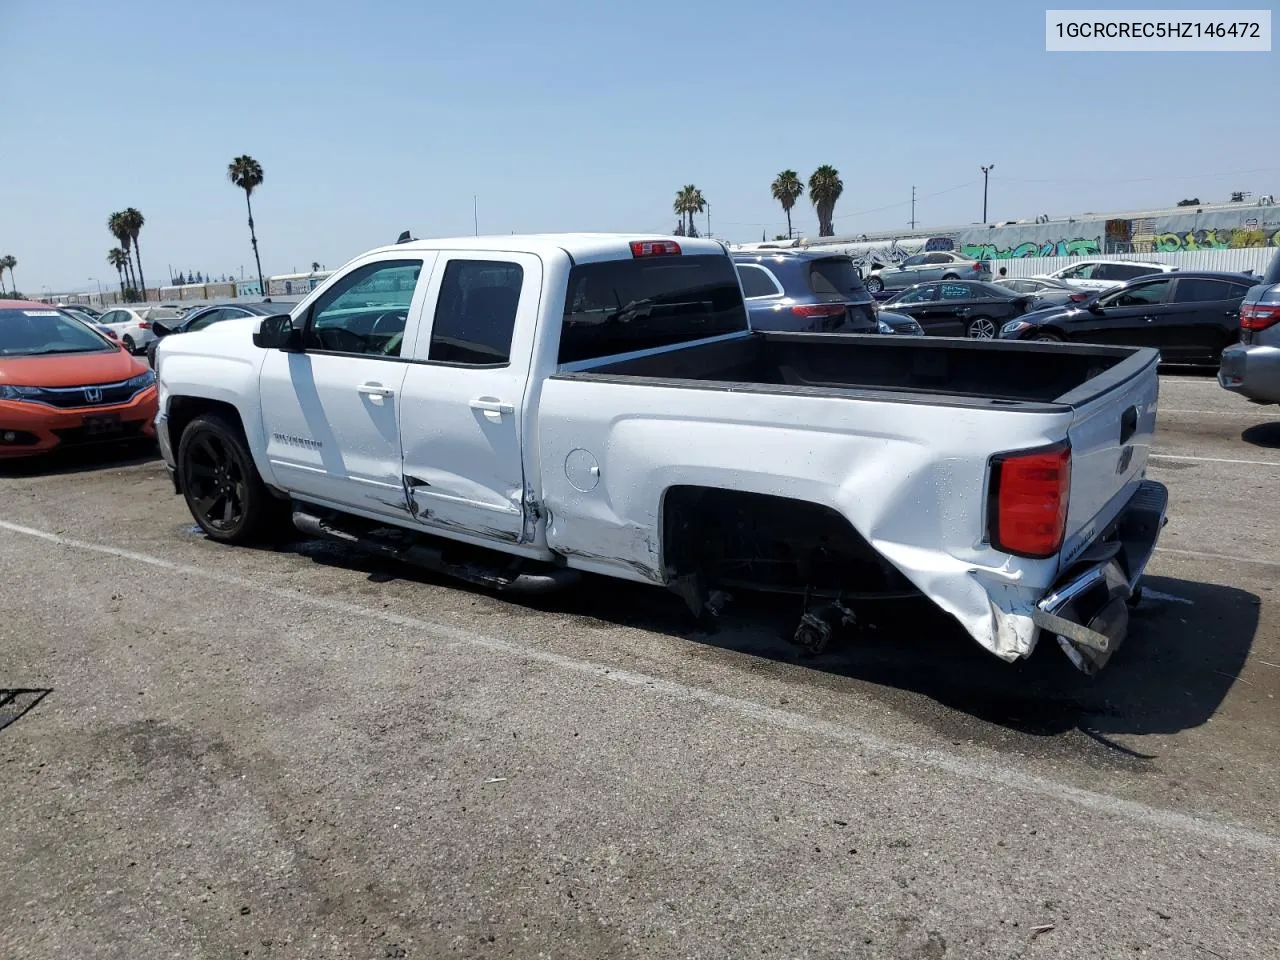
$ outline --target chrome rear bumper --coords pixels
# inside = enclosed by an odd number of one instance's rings
[[[1143,481],[1108,532],[1085,551],[1039,603],[1032,617],[1035,624],[1053,635],[1074,665],[1088,674],[1097,673],[1128,635],[1128,604],[1149,561],[1167,517],[1168,492],[1162,483]]]

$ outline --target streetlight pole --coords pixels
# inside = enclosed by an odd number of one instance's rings
[[[994,163],[980,167],[984,177],[983,212],[982,223],[987,224],[987,218],[988,181],[989,173],[994,167]]]
[[[97,284],[99,299],[101,303],[103,298],[103,294],[101,282],[98,278],[94,277],[89,277],[88,279],[95,282]]]
[[[712,237],[711,228],[711,206],[708,202],[706,205],[707,227],[707,236],[709,240]]]

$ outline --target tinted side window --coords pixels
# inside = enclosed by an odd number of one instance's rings
[[[973,299],[980,293],[964,284],[952,283],[942,283],[939,289],[940,299],[945,300],[966,300]]]
[[[422,266],[421,260],[378,261],[359,267],[343,277],[311,306],[304,339],[306,350],[361,354],[388,357],[399,356],[410,305]]]
[[[747,265],[738,265],[737,270],[742,282],[744,296],[748,298],[776,296],[779,292],[773,281],[765,271],[759,267]]]
[[[201,313],[190,321],[186,328],[187,332],[194,332],[204,328],[221,319],[228,315],[226,310],[220,308],[206,311]]]
[[[444,273],[433,323],[428,360],[477,366],[506,365],[510,358],[510,349],[523,280],[523,267],[508,261],[470,260],[457,259],[449,262]]]
[[[618,260],[575,265],[570,271],[559,349],[559,363],[569,363],[713,337],[749,329],[740,285],[729,257],[721,255],[680,255]]]
[[[907,267],[923,264],[927,262],[925,255],[916,255],[908,258],[900,265]]]
[[[937,299],[937,285],[927,284],[906,292],[894,301],[896,303],[909,304],[929,302]]]
[[[820,296],[844,299],[852,297],[865,298],[867,294],[861,277],[853,261],[848,258],[830,258],[812,261],[809,267],[809,285],[814,294]]]
[[[1172,280],[1161,280],[1148,283],[1140,284],[1124,290],[1118,291],[1101,301],[1103,305],[1116,307],[1133,306],[1140,306],[1161,303],[1166,296],[1172,283]]]
[[[924,262],[930,264],[947,264],[953,262],[951,255],[944,253],[931,253],[926,255]]]
[[[1179,303],[1227,300],[1243,294],[1237,293],[1239,287],[1225,281],[1201,278],[1183,278],[1177,281],[1174,301]]]

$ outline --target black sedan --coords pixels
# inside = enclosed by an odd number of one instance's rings
[[[1223,349],[1239,339],[1239,305],[1257,279],[1236,273],[1181,272],[1141,276],[1084,304],[1036,311],[1005,323],[999,336],[1005,339],[1068,341],[1154,347],[1159,349],[1165,363],[1217,367]]]
[[[964,336],[975,339],[993,339],[1006,321],[1022,316],[1029,310],[1035,299],[1033,295],[1018,293],[989,282],[956,280],[944,280],[913,285],[882,304],[885,309],[913,317],[921,326],[927,336]]]
[[[288,311],[288,305],[265,302],[238,302],[208,305],[190,310],[179,321],[171,321],[172,326],[160,322],[151,324],[155,337],[146,347],[149,364],[154,369],[158,344],[163,337],[200,330],[224,320],[254,316],[265,316]]]

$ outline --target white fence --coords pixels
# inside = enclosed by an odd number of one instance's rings
[[[1100,259],[1132,260],[1171,264],[1182,270],[1212,271],[1263,274],[1280,249],[1273,247],[1218,249],[1164,253],[1095,255],[1071,257],[1047,257],[998,259],[990,261],[993,273],[998,277],[1000,268],[1005,268],[1007,277],[1018,278],[1049,273],[1083,260]]]

